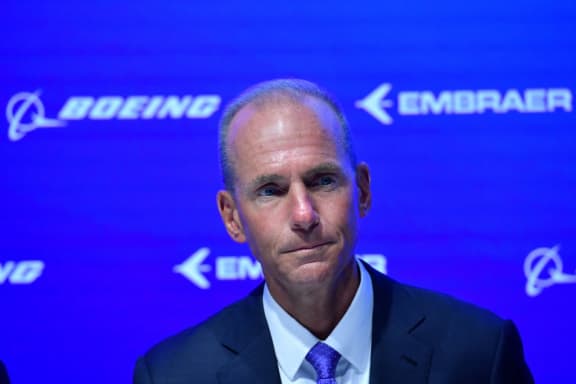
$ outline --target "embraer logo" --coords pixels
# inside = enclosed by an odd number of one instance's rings
[[[191,256],[182,263],[174,267],[173,271],[182,275],[188,279],[198,287],[202,289],[208,289],[211,285],[205,274],[215,269],[215,276],[217,280],[244,280],[249,279],[253,280],[260,279],[262,275],[260,264],[249,256],[221,256],[216,258],[214,267],[204,262],[210,253],[210,248],[203,247],[194,252]]]
[[[523,90],[509,89],[502,91],[495,89],[471,89],[443,90],[436,92],[430,90],[398,91],[395,102],[388,97],[393,87],[388,83],[383,83],[363,99],[356,102],[356,107],[366,111],[383,124],[388,125],[392,124],[393,120],[390,109],[395,105],[397,115],[402,116],[459,114],[463,115],[472,114],[483,114],[489,112],[494,114],[519,113],[553,113],[559,111],[572,112],[573,95],[569,88],[527,88]]]
[[[385,98],[392,88],[391,84],[384,83],[363,99],[356,102],[356,107],[364,110],[370,114],[383,124],[388,125],[392,123],[392,119],[385,109],[393,106],[393,101],[385,99]]]
[[[204,263],[210,254],[210,249],[207,247],[202,247],[189,256],[184,262],[173,267],[173,272],[182,275],[199,288],[208,290],[211,286],[211,282],[206,276],[213,271],[215,280],[224,281],[251,280],[258,280],[263,277],[260,263],[249,256],[219,256],[215,258],[214,265]],[[364,254],[356,256],[365,261],[379,271],[383,273],[387,273],[387,261],[384,255],[378,254]]]

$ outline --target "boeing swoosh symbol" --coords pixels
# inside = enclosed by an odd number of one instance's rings
[[[39,97],[41,91],[33,92],[21,92],[12,96],[7,105],[6,110],[6,115],[9,125],[8,136],[10,140],[17,141],[23,138],[27,133],[39,128],[52,128],[65,126],[66,122],[56,119],[50,119],[45,116],[45,109],[43,104]],[[27,112],[31,111],[31,122],[26,122],[22,121]]]
[[[525,289],[528,296],[533,297],[538,296],[543,290],[556,284],[576,283],[576,270],[574,275],[563,273],[563,263],[559,253],[559,244],[551,248],[545,247],[538,248],[529,253],[524,262],[524,272],[527,280]]]

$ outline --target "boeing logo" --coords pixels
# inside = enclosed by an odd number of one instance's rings
[[[39,97],[41,91],[37,91],[32,93],[26,92],[16,93],[9,101],[6,110],[6,115],[9,125],[8,138],[13,141],[17,141],[24,137],[29,132],[39,128],[46,128],[61,127],[65,125],[65,122],[55,119],[46,119],[44,106]],[[25,116],[30,120],[25,122]]]
[[[0,285],[7,283],[17,285],[22,285],[31,284],[39,278],[43,272],[45,266],[43,261],[38,260],[27,260],[23,261],[7,261],[3,263],[0,263]]]
[[[6,117],[9,124],[8,135],[10,140],[17,141],[23,138],[27,133],[40,128],[50,128],[67,126],[67,121],[74,120],[105,120],[118,119],[122,120],[151,119],[179,119],[183,118],[194,119],[208,118],[218,110],[221,102],[220,95],[205,95],[163,96],[159,95],[149,96],[140,95],[130,96],[103,96],[99,97],[83,96],[70,96],[60,110],[57,118],[47,118],[44,105],[40,98],[40,91],[34,92],[21,92],[12,96],[6,107]]]
[[[261,265],[251,257],[247,256],[219,256],[215,258],[214,266],[205,262],[210,253],[210,249],[206,247],[202,247],[195,252],[182,263],[174,266],[173,272],[180,274],[189,280],[200,289],[210,289],[211,283],[207,276],[208,273],[214,272],[214,279],[221,281],[250,280],[255,280],[262,279],[262,274]],[[382,254],[362,254],[364,255],[356,255],[371,265],[376,269],[383,273],[387,273],[387,260]]]
[[[529,88],[522,91],[515,89],[510,89],[503,91],[495,89],[485,89],[477,90],[471,89],[449,90],[443,90],[436,93],[430,90],[410,91],[401,91],[397,93],[395,100],[390,98],[392,85],[384,82],[367,96],[355,103],[356,107],[365,110],[382,124],[389,125],[393,123],[392,112],[395,105],[396,114],[402,116],[429,115],[462,114],[482,114],[488,112],[496,114],[504,114],[512,112],[523,113],[552,113],[558,111],[572,112],[573,96],[571,90],[566,88]]]
[[[531,297],[538,296],[543,290],[556,284],[576,283],[576,272],[571,275],[563,272],[563,263],[559,253],[559,244],[551,248],[544,247],[538,248],[529,253],[524,262],[524,272],[527,280],[526,285],[526,294]]]

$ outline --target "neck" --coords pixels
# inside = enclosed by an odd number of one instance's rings
[[[293,289],[288,289],[273,284],[269,284],[270,293],[280,306],[302,325],[318,338],[322,340],[326,339],[344,316],[356,293],[360,282],[360,271],[354,261],[335,281],[318,286],[310,287],[297,287]]]

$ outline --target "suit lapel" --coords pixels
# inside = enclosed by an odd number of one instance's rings
[[[370,383],[375,384],[383,383],[390,384],[425,384],[428,378],[432,353],[432,348],[418,341],[412,334],[425,320],[425,316],[417,310],[410,295],[397,283],[375,271],[371,267],[367,266],[372,279],[374,294],[374,308],[373,319],[372,352],[370,374]]]
[[[218,374],[219,384],[250,384],[254,383],[269,384],[280,383],[277,361],[275,355],[272,341],[263,310],[262,301],[262,291],[263,285],[260,285],[231,316],[232,320],[226,333],[222,336],[221,341],[225,348],[235,354],[228,363],[221,368]]]
[[[374,305],[372,339],[372,352],[370,374],[370,384],[426,384],[428,378],[432,353],[432,348],[420,342],[413,336],[413,332],[425,321],[425,316],[417,310],[410,295],[399,284],[377,272],[365,264],[372,279],[374,294]],[[218,379],[220,384],[281,384],[272,341],[262,307],[262,284],[230,316],[232,320],[226,332],[221,337],[222,345],[236,355],[218,372]]]

